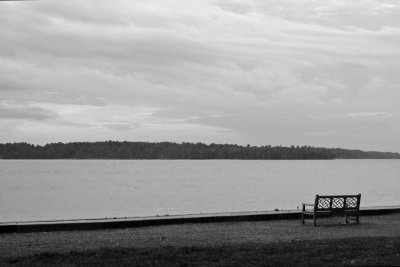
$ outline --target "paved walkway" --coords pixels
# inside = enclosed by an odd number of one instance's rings
[[[139,217],[113,218],[86,219],[66,220],[44,221],[10,222],[0,222],[0,233],[10,233],[43,232],[58,231],[91,230],[126,228],[165,225],[173,224],[196,223],[236,222],[239,221],[259,221],[289,219],[297,219],[301,218],[301,210],[278,210],[276,211],[261,211],[239,212],[214,213],[161,216]],[[400,213],[400,206],[387,206],[385,207],[365,207],[360,209],[360,215],[379,215],[393,213]]]

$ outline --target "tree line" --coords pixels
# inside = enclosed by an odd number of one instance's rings
[[[106,141],[102,142],[82,142],[60,143],[50,143],[42,146],[25,143],[12,143],[0,144],[0,158],[5,159],[250,159],[263,159],[267,160],[292,159],[324,159],[347,158],[400,158],[399,153],[367,152],[357,150],[335,149],[322,148],[307,146],[292,146],[288,147],[282,146],[243,146],[232,144],[217,144],[191,143],[186,142],[182,143],[164,142],[131,142]]]

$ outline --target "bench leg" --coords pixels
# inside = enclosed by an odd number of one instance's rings
[[[316,224],[316,214],[314,211],[313,218],[313,225],[315,228]]]

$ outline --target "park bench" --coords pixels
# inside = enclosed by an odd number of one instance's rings
[[[359,211],[361,196],[361,194],[355,195],[325,195],[325,196],[316,194],[314,204],[302,204],[302,224],[305,225],[305,220],[307,216],[312,216],[313,221],[313,225],[316,226],[317,217],[331,216],[337,214],[344,214],[345,221],[346,225],[350,220],[354,220],[358,225],[359,221]]]

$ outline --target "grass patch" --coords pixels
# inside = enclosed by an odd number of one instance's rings
[[[72,251],[68,253],[55,253],[47,252],[19,258],[5,258],[0,260],[0,265],[17,266],[133,266],[272,266],[294,266],[305,266],[376,265],[400,265],[400,237],[371,237],[369,238],[355,238],[303,241],[296,241],[262,244],[258,243],[209,247],[194,246],[190,247],[180,247],[162,246],[155,248],[105,248],[96,250],[80,251]]]

